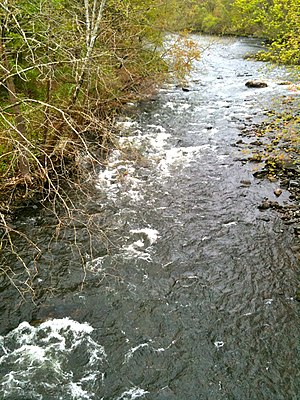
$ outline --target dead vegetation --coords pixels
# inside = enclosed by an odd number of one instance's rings
[[[105,235],[80,204],[87,204],[90,199],[90,178],[103,166],[110,148],[116,145],[116,136],[115,118],[128,102],[135,102],[155,90],[156,85],[163,81],[170,72],[169,64],[173,68],[171,72],[181,78],[191,67],[191,60],[199,55],[193,43],[185,37],[178,36],[172,45],[164,48],[164,33],[161,28],[166,26],[167,5],[162,5],[160,1],[132,2],[89,0],[69,2],[55,1],[42,2],[38,0],[30,1],[5,0],[0,5],[0,64],[1,70],[0,103],[0,243],[1,271],[22,296],[34,292],[34,283],[37,272],[35,268],[28,268],[28,260],[33,265],[43,254],[35,238],[26,236],[14,226],[14,219],[28,207],[41,207],[52,215],[55,221],[49,241],[49,246],[68,230],[73,232],[71,242],[84,264],[84,257],[76,238],[78,226],[85,227],[88,242],[97,229],[105,243]],[[28,258],[24,259],[15,244],[17,237],[28,249]],[[19,268],[10,267],[15,263]],[[94,249],[91,243],[90,252]]]

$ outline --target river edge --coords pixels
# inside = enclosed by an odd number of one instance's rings
[[[71,191],[84,181],[84,175],[94,170],[95,164],[101,167],[105,165],[109,152],[116,147],[116,137],[122,135],[115,122],[106,122],[105,130],[109,133],[104,137],[97,137],[92,133],[83,138],[84,142],[77,155],[60,161],[67,166],[63,179]],[[23,210],[34,205],[42,206],[46,197],[49,201],[49,193],[45,187],[49,183],[41,177],[33,173],[29,179],[17,176],[0,184],[0,217],[10,222]],[[270,176],[273,182],[280,177],[280,185],[291,192],[291,199],[296,204],[293,204],[294,214],[288,212],[288,207],[283,211],[282,206],[271,205],[267,208],[279,209],[283,218],[290,221],[296,217],[299,228],[295,230],[296,235],[300,236],[300,185],[291,185],[290,181],[299,181],[299,166],[290,170],[283,164],[277,163],[275,175],[272,166],[268,170],[268,165],[263,166],[261,171],[256,173],[256,177],[263,177]],[[142,85],[141,92],[137,93],[128,102],[124,102],[112,120],[120,118],[128,113],[132,113],[132,106],[138,110],[140,104],[155,99],[163,85],[172,81],[168,78],[164,81],[155,82],[148,80],[146,84]],[[277,103],[276,108],[269,111],[266,115],[277,115],[280,111],[284,120],[284,113],[296,113],[300,109],[296,99],[287,101],[283,96],[281,106]],[[261,137],[261,131],[266,127],[272,124],[272,119],[260,123],[247,124],[247,128],[241,133],[241,137],[256,138]],[[294,151],[294,141],[285,141],[285,151],[296,158],[300,154],[298,142],[298,150]],[[277,131],[276,127],[273,136],[269,138],[269,142],[263,144],[264,148],[260,148],[262,153],[266,152],[268,147],[273,146],[273,150],[277,150],[274,140]],[[263,38],[231,34],[223,34],[216,37],[240,38],[261,40],[264,44]],[[256,56],[261,50],[253,54],[245,54],[245,59],[260,61]],[[212,38],[216,36],[198,32],[192,32],[193,35],[206,36]],[[284,85],[291,84],[295,90],[300,90],[300,86],[287,82],[283,82]],[[248,160],[252,162],[260,161],[265,157],[261,155],[259,161],[251,156]],[[190,91],[183,83],[176,85],[186,91]],[[246,144],[244,150],[254,150]],[[0,223],[0,229],[6,229],[6,225]],[[243,144],[238,141],[236,146],[243,148]],[[103,142],[106,146],[103,152]],[[255,153],[261,153],[258,149]],[[88,159],[91,153],[92,159]],[[289,118],[290,123],[294,122]],[[299,121],[299,117],[294,120]]]
[[[299,97],[282,97],[279,103],[274,104],[274,107],[265,112],[266,118],[263,122],[250,124],[247,128],[243,129],[240,135],[242,139],[238,140],[235,144],[246,157],[245,161],[255,164],[253,176],[259,179],[265,179],[278,184],[278,188],[274,190],[274,194],[279,198],[282,194],[282,190],[290,191],[289,204],[281,205],[277,202],[271,201],[267,198],[258,206],[260,210],[274,209],[278,211],[281,217],[285,223],[294,227],[294,232],[299,242],[300,230],[300,146],[299,132],[300,124]]]
[[[279,186],[273,192],[278,199],[284,190],[290,192],[289,201],[281,204],[266,197],[258,206],[259,210],[263,212],[270,209],[275,210],[283,221],[285,225],[292,227],[295,238],[295,244],[292,249],[296,258],[300,262],[300,141],[299,134],[300,124],[299,97],[295,96],[288,97],[284,96],[266,112],[266,119],[258,123],[252,123],[241,131],[240,136],[242,138],[235,143],[243,155],[242,162],[250,163],[254,165],[254,169],[253,176],[258,179],[273,182]],[[294,299],[300,302],[300,283]]]
[[[299,99],[295,97],[288,98],[283,97],[280,103],[277,102],[276,107],[265,112],[266,118],[263,122],[248,122],[247,127],[243,129],[239,135],[242,138],[235,143],[243,155],[238,161],[253,163],[255,171],[252,176],[259,179],[267,179],[271,182],[278,182],[277,198],[281,195],[282,189],[290,191],[289,204],[281,205],[277,202],[266,200],[257,206],[261,210],[273,209],[277,211],[285,223],[294,227],[294,231],[299,243],[299,259],[300,257],[300,164],[299,160],[300,150],[299,138],[284,135],[277,139],[281,132],[282,124],[294,125],[293,129],[299,129],[300,125]],[[20,182],[21,188],[16,178],[15,188],[10,187],[0,188],[1,209],[0,213],[6,214],[7,220],[11,222],[28,207],[38,208],[43,206],[44,200],[42,196],[43,186],[37,186],[28,191],[27,183]],[[129,114],[135,116],[138,112],[132,110],[132,105],[137,111],[140,105],[153,100],[158,94],[160,87],[156,86],[152,91],[144,92],[136,103],[128,103],[118,114],[118,118]],[[105,166],[107,157],[110,151],[115,149],[115,140],[112,137],[105,154],[97,144],[92,140],[87,139],[88,152],[94,155],[99,168]],[[84,174],[95,173],[93,162],[86,159],[82,153],[81,163],[85,166],[74,181],[74,189],[83,182]],[[121,137],[121,131],[116,125],[110,128],[114,136]],[[69,172],[75,179],[74,166],[71,166]],[[188,88],[182,85],[182,91],[188,91]],[[69,182],[69,190],[73,189]],[[12,191],[15,195],[12,201]],[[292,120],[291,115],[296,117]],[[126,159],[126,148],[124,152]]]

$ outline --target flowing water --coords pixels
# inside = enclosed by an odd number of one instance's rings
[[[299,340],[299,304],[294,298],[297,282],[297,261],[293,253],[293,235],[272,210],[261,212],[257,207],[265,196],[273,200],[276,184],[253,178],[253,166],[242,162],[243,156],[235,145],[242,127],[262,118],[273,98],[289,94],[288,89],[276,83],[287,78],[287,71],[270,68],[265,64],[243,59],[244,53],[256,51],[256,42],[250,39],[195,37],[201,47],[205,49],[187,83],[188,91],[174,85],[165,86],[154,99],[138,106],[131,118],[125,117],[118,123],[123,135],[119,142],[127,149],[127,157],[120,151],[112,151],[107,168],[99,171],[90,200],[85,206],[87,217],[104,231],[90,238],[83,224],[78,224],[76,247],[67,228],[58,242],[50,238],[46,212],[33,210],[16,221],[17,226],[42,248],[42,256],[30,263],[31,254],[26,243],[18,249],[31,268],[35,268],[35,302],[22,303],[8,280],[1,277],[1,306],[0,369],[1,399],[78,399],[217,400],[221,399],[240,400],[295,400],[300,398],[299,355],[297,351]],[[247,89],[245,81],[261,77],[270,85],[263,89]],[[284,192],[279,201],[288,201],[288,193]],[[77,249],[84,258],[84,270]]]

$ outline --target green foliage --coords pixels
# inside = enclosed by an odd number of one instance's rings
[[[270,60],[274,62],[288,64],[300,64],[300,7],[299,0],[274,0],[270,1],[266,0],[235,0],[232,7],[234,30],[240,33],[252,34],[266,38],[270,43],[267,52],[259,54],[259,58],[263,60]]]
[[[129,100],[138,99],[140,91],[145,91],[150,84],[163,78],[170,70],[166,62],[164,43],[165,32],[171,29],[172,21],[177,12],[178,0],[109,0],[105,2],[101,0],[4,0],[0,5],[0,41],[1,45],[0,57],[2,76],[0,99],[4,111],[0,114],[1,119],[0,136],[9,142],[9,148],[14,152],[25,153],[31,164],[35,162],[41,166],[44,159],[36,159],[36,154],[54,154],[56,144],[66,135],[74,136],[91,124],[95,129],[95,118],[106,117]],[[173,65],[181,77],[189,71],[191,59],[197,55],[191,44],[186,40],[187,49],[180,45],[168,52],[174,59]],[[9,170],[9,160],[7,146],[0,146],[0,163],[2,168]],[[102,3],[104,5],[98,27],[96,21]],[[93,33],[93,26],[98,28]],[[100,120],[97,127],[101,127]]]
[[[190,0],[183,3],[178,11],[176,22],[176,26],[189,28],[193,30],[206,33],[248,35],[264,38],[268,41],[268,51],[259,54],[259,59],[286,64],[300,64],[300,5],[299,0]]]

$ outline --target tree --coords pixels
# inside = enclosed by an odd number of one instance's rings
[[[299,0],[190,0],[181,4],[176,20],[177,25],[205,33],[224,34],[247,35],[263,38],[268,42],[268,51],[259,54],[258,57],[263,60],[269,60],[275,62],[287,64],[300,64],[300,9]]]

